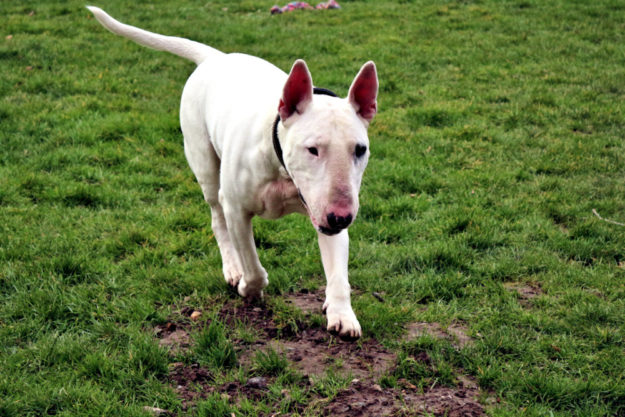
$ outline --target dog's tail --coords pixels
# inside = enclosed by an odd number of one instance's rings
[[[222,52],[203,44],[183,38],[162,35],[154,33],[122,23],[114,19],[101,9],[93,6],[86,6],[104,27],[115,34],[128,38],[144,46],[157,50],[169,52],[187,59],[199,64],[211,55],[218,54],[222,54]]]

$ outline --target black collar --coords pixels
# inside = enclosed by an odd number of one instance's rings
[[[274,122],[272,132],[272,136],[274,149],[277,157],[283,167],[284,167],[288,175],[288,171],[286,167],[284,162],[282,149],[279,141],[278,134],[278,125],[281,119],[279,113]],[[330,90],[324,88],[314,87],[313,94],[326,95],[333,97],[338,97],[335,93]]]

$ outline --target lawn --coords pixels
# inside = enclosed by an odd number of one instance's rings
[[[219,253],[210,228],[210,213],[184,157],[178,115],[180,93],[195,64],[165,53],[152,51],[109,33],[94,20],[81,1],[40,1],[0,2],[0,416],[152,416],[154,406],[180,416],[317,415],[334,412],[357,383],[405,398],[393,415],[453,414],[452,410],[418,409],[409,399],[475,384],[477,407],[488,416],[625,416],[625,3],[615,0],[341,1],[342,10],[299,11],[273,16],[268,12],[275,0],[110,2],[95,3],[120,20],[156,32],[190,38],[229,52],[243,52],[261,57],[288,71],[296,58],[306,59],[316,85],[329,88],[344,96],[356,72],[366,60],[376,61],[380,77],[379,111],[370,128],[371,158],[362,184],[360,214],[351,229],[350,270],[354,309],[364,330],[361,342],[347,344],[324,335],[320,303],[310,314],[287,301],[318,293],[324,281],[315,233],[306,217],[294,215],[275,221],[254,220],[256,242],[270,281],[265,301],[256,307],[242,303],[223,281]],[[319,373],[309,373],[273,342],[304,343],[312,333],[340,355]],[[361,376],[351,360],[369,349],[392,358],[380,376]],[[197,378],[194,398],[182,398],[176,383],[191,368]],[[165,342],[175,327],[188,339],[177,346]],[[202,314],[198,321],[188,317],[193,310]]]

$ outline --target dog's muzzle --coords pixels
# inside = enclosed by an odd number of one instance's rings
[[[316,225],[318,231],[326,235],[331,236],[335,235],[339,233],[350,225],[353,219],[351,214],[349,214],[345,217],[336,216],[334,213],[330,213],[327,217],[328,227],[319,225]],[[316,222],[313,218],[309,208],[300,190],[298,188],[298,193],[301,201],[304,206],[313,220],[313,223],[315,226]]]
[[[319,231],[327,235],[333,235],[337,234],[348,227],[351,223],[353,219],[352,215],[348,214],[345,216],[337,216],[333,211],[327,215],[327,219],[328,227],[323,226],[319,226]]]

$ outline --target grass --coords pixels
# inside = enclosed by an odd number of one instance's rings
[[[464,365],[462,358],[449,344],[446,345],[439,343],[426,335],[407,344],[400,352],[398,358],[398,365],[390,377],[385,380],[385,385],[394,386],[398,383],[393,378],[404,378],[409,381],[414,382],[419,389],[426,389],[436,385],[451,386],[455,386],[455,378],[453,369]],[[423,352],[426,352],[433,356],[418,356]]]
[[[417,383],[438,377],[452,384],[454,368],[461,367],[502,400],[487,411],[493,416],[608,416],[625,414],[625,227],[602,221],[591,213],[594,208],[605,218],[625,223],[625,128],[624,5],[617,0],[586,1],[344,1],[342,10],[269,15],[273,1],[129,3],[113,0],[101,6],[121,20],[154,31],[196,39],[227,51],[240,51],[260,56],[286,70],[300,56],[308,62],[316,84],[344,94],[360,65],[371,58],[378,66],[381,85],[378,114],[370,129],[372,157],[363,182],[359,217],[351,230],[350,281],[360,294],[352,300],[366,336],[378,338],[400,353],[401,367],[384,381],[403,376]],[[142,407],[149,404],[180,411],[180,401],[163,380],[170,359],[151,337],[150,327],[167,319],[168,307],[188,296],[214,303],[227,293],[205,203],[184,158],[177,111],[181,90],[194,65],[166,54],[149,51],[108,33],[91,18],[81,2],[39,1],[1,3],[0,61],[0,416],[145,414]],[[304,217],[290,216],[277,222],[254,220],[261,260],[270,273],[270,297],[322,283],[320,259],[313,230]],[[403,324],[413,321],[452,322],[465,322],[476,340],[457,353],[438,340],[406,346],[398,342]],[[230,413],[232,404],[212,396],[197,407],[197,416]],[[407,358],[418,349],[426,351],[440,370],[419,369]],[[527,303],[505,285],[512,283],[540,288],[541,295]],[[249,401],[239,404],[239,412],[252,415],[268,405]],[[333,393],[338,385],[330,377],[317,382],[316,391]],[[383,292],[386,303],[379,303],[369,294]],[[223,328],[217,337],[227,346]]]
[[[227,399],[223,398],[217,393],[213,393],[205,400],[201,401],[198,405],[197,409],[197,413],[198,417],[221,417],[229,415],[233,411],[231,406],[228,403]]]
[[[256,351],[254,368],[259,374],[266,375],[276,376],[281,374],[287,370],[289,363],[285,356],[274,349],[270,347],[266,351],[260,350]]]
[[[196,356],[198,356],[201,364],[206,364],[217,369],[234,367],[237,363],[236,353],[233,345],[228,339],[226,335],[226,331],[223,324],[219,320],[213,319],[207,328],[199,332],[195,341]]]

